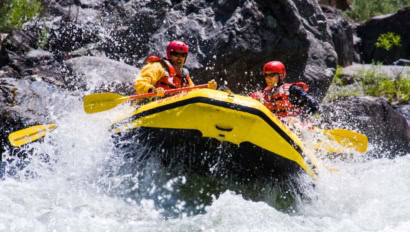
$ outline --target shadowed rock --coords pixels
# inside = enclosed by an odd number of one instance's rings
[[[354,51],[354,32],[357,26],[353,22],[349,22],[343,15],[341,11],[330,7],[322,6],[322,9],[327,19],[332,36],[332,40],[334,45],[335,50],[338,56],[338,60],[337,64],[344,67],[352,64],[355,59],[356,55]]]
[[[76,79],[77,84],[85,86],[85,89],[96,89],[115,92],[122,92],[129,95],[135,92],[133,85],[136,76],[139,72],[139,69],[135,67],[116,61],[100,57],[92,57],[87,56],[83,57],[78,57],[65,61],[70,71],[76,74],[79,78]]]
[[[408,123],[401,113],[394,108],[389,102],[382,98],[366,97],[362,97],[358,98],[351,98],[347,100],[329,104],[323,104],[321,107],[321,112],[322,120],[327,123],[332,127],[340,127],[350,129],[356,129],[368,136],[370,145],[371,143],[374,147],[374,151],[370,151],[372,155],[393,157],[397,155],[404,155],[410,153],[410,131]]]

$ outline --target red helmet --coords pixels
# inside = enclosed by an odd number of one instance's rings
[[[262,71],[264,75],[268,72],[271,73],[278,73],[283,75],[280,75],[281,79],[283,79],[284,78],[286,74],[286,70],[284,65],[282,62],[278,61],[271,61],[267,63],[264,66]]]
[[[171,56],[171,52],[186,53],[188,53],[188,45],[183,42],[179,41],[173,41],[169,43],[167,49],[167,57],[169,60]]]

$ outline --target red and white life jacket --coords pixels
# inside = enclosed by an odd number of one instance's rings
[[[296,82],[294,83],[286,83],[282,85],[275,89],[268,87],[264,89],[263,96],[263,102],[265,106],[275,114],[280,117],[284,117],[295,116],[302,114],[302,109],[298,106],[293,105],[289,100],[289,88],[293,85],[297,85],[301,87],[306,91],[309,89],[307,84],[302,82]]]
[[[166,58],[162,59],[157,56],[151,56],[146,59],[147,63],[159,62],[167,69],[168,73],[168,75],[163,77],[155,83],[155,88],[161,87],[165,89],[165,90],[178,88],[185,87],[189,86],[189,83],[192,82],[190,76],[179,71],[171,64],[169,60],[165,59]]]

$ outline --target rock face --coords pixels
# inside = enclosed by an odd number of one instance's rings
[[[353,40],[356,27],[354,23],[348,21],[343,15],[341,11],[330,7],[322,6],[322,9],[327,19],[328,24],[330,29],[335,50],[338,56],[338,65],[345,67],[351,65],[356,58],[355,54],[355,50],[353,49],[354,45],[354,41]]]
[[[410,6],[397,11],[399,12],[393,14],[375,17],[361,25],[357,26],[357,34],[361,39],[360,53],[362,54],[362,58],[365,63],[370,63],[373,61],[379,61],[385,64],[391,64],[395,61],[401,58],[404,59],[410,59]],[[382,48],[377,48],[375,44],[380,35],[388,32],[392,32],[401,37],[401,47],[394,47],[388,51]]]
[[[83,56],[70,59],[65,62],[69,71],[77,76],[76,82],[77,86],[83,86],[87,90],[93,89],[94,90],[98,89],[100,91],[119,91],[127,95],[132,95],[135,91],[133,86],[135,77],[140,71],[138,68],[116,61],[101,57]]]
[[[373,145],[373,150],[369,151],[375,156],[384,156],[393,157],[397,155],[402,155],[410,153],[410,132],[408,123],[401,113],[392,106],[389,102],[382,98],[364,97],[359,98],[353,98],[335,103],[331,104],[323,104],[321,107],[321,114],[323,121],[334,127],[347,127],[352,129],[356,129],[365,134],[369,138],[369,143]]]
[[[406,119],[409,126],[410,128],[410,105],[397,105],[397,110],[401,112],[403,114]]]
[[[63,51],[67,53],[71,50],[78,49],[89,43],[97,42],[97,48],[108,57],[141,67],[146,57],[151,54],[165,55],[165,49],[169,41],[177,39],[184,41],[191,47],[186,65],[190,70],[195,82],[202,83],[214,78],[221,82],[226,81],[234,92],[243,93],[249,92],[257,85],[264,86],[264,79],[260,77],[261,69],[266,62],[273,60],[280,60],[287,66],[289,81],[301,80],[309,83],[313,94],[320,98],[324,96],[335,70],[337,59],[324,15],[316,2],[282,0],[278,1],[259,0],[255,1],[241,0],[205,1],[205,0],[166,2],[132,0],[125,2],[107,1],[104,10],[108,12],[101,25],[91,25],[87,20],[80,17],[76,20],[85,23],[78,29],[78,22],[63,21],[55,24],[50,32],[49,48],[55,52]],[[101,37],[93,27],[105,27],[105,36]],[[79,7],[79,17],[84,9]]]

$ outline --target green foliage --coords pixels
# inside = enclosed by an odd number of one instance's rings
[[[386,49],[384,50],[388,51],[394,47],[401,47],[401,39],[400,35],[398,35],[392,32],[386,32],[388,33],[384,33],[379,36],[376,43],[376,47],[380,47]]]
[[[347,84],[345,82],[344,79],[342,79],[343,73],[343,67],[338,65],[332,81],[332,83],[339,86],[343,86]]]
[[[351,96],[354,96],[359,97],[361,94],[361,87],[356,83],[348,87],[346,81],[342,78],[343,74],[343,67],[341,66],[337,66],[336,73],[335,71],[334,77],[326,95],[324,99],[322,100],[325,102],[331,102],[339,99],[344,98]]]
[[[0,31],[8,31],[12,29],[17,29],[21,28],[24,23],[35,18],[36,16],[40,14],[43,9],[41,2],[36,0],[2,0],[2,3],[0,3]]]
[[[366,95],[378,97],[385,97],[392,102],[397,103],[409,103],[410,97],[410,78],[409,71],[405,74],[399,74],[396,78],[392,79],[386,74],[384,73],[377,72],[376,68],[373,67],[372,69],[368,69],[360,70],[357,76],[362,79],[362,84],[363,90]]]
[[[407,72],[398,74],[395,78],[389,77],[387,74],[380,71],[381,63],[375,64],[369,69],[363,69],[358,71],[354,77],[354,83],[350,85],[346,85],[342,80],[342,68],[338,67],[339,71],[337,70],[333,79],[333,81],[323,101],[325,102],[329,102],[353,96],[357,97],[367,95],[367,96],[384,97],[393,103],[406,104],[410,104],[410,67],[407,68]]]
[[[386,14],[393,13],[402,8],[410,5],[410,0],[353,0],[351,6],[351,10],[346,11],[345,14],[352,19],[356,21],[361,21],[369,19],[375,16]]]
[[[38,39],[37,44],[38,47],[45,49],[47,45],[48,41],[49,33],[49,28],[45,26],[41,29]]]
[[[360,87],[355,85],[351,86],[341,86],[331,85],[329,88],[327,93],[324,99],[323,98],[323,102],[331,102],[342,99],[347,98],[351,96],[358,97],[362,95]]]

